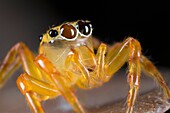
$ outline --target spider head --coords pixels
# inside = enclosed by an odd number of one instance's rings
[[[53,27],[46,31],[47,32],[39,37],[40,41],[40,46],[45,43],[53,44],[54,43],[58,41],[71,42],[75,42],[80,39],[80,40],[86,38],[90,37],[92,33],[92,26],[90,22],[90,21],[79,20],[77,21],[71,22],[67,22],[55,27]]]
[[[67,22],[55,27],[53,27],[46,31],[46,33],[40,36],[40,42],[39,53],[44,55],[49,58],[52,62],[56,61],[56,59],[60,59],[61,60],[60,58],[65,59],[73,47],[75,48],[77,47],[84,46],[88,46],[88,48],[93,49],[92,42],[91,33],[92,35],[92,26],[90,22],[90,21],[79,20],[77,21],[71,22]]]

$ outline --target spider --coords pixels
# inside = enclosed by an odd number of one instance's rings
[[[93,28],[89,20],[79,20],[71,22],[66,22],[58,26],[54,26],[48,30],[44,34],[40,36],[39,54],[36,57],[24,43],[20,42],[13,46],[7,54],[0,67],[0,86],[3,87],[6,82],[11,75],[21,66],[25,72],[19,76],[16,82],[18,87],[21,92],[25,97],[27,101],[29,106],[33,113],[44,113],[44,110],[41,105],[41,101],[55,98],[59,96],[63,96],[72,107],[75,112],[80,113],[85,113],[85,111],[78,100],[73,90],[74,87],[78,87],[84,89],[90,89],[101,86],[103,84],[109,81],[112,76],[126,63],[128,63],[128,75],[127,77],[130,88],[127,98],[127,106],[126,113],[132,113],[135,102],[138,92],[140,81],[141,71],[143,70],[159,84],[163,90],[166,97],[170,100],[170,91],[164,79],[160,73],[149,59],[142,55],[140,43],[135,39],[131,37],[126,38],[123,42],[119,43],[109,46],[100,41],[96,39],[92,36],[92,32]],[[93,51],[97,49],[97,52]]]

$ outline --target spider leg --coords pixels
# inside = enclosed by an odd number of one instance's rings
[[[144,56],[142,56],[140,60],[141,62],[142,71],[143,69],[147,74],[148,75],[156,80],[156,81],[162,88],[164,92],[164,93],[169,100],[170,98],[170,91],[167,84],[166,83],[166,82],[161,74],[149,59],[148,59]]]
[[[105,55],[107,49],[106,45],[102,43],[103,44],[100,44],[99,48],[98,48],[96,56],[95,55],[90,49],[86,46],[75,48],[71,48],[73,54],[71,54],[67,57],[66,66],[70,64],[72,62],[74,62],[78,68],[81,73],[78,75],[80,75],[80,79],[78,80],[77,84],[80,88],[87,89],[88,89],[102,85],[105,80],[106,77],[103,75],[105,75],[104,73]],[[81,57],[83,56],[87,56],[85,58]],[[85,54],[87,55],[80,55],[82,54],[86,53]],[[80,52],[83,51],[83,53]]]
[[[120,43],[116,43],[116,44],[109,48],[108,47],[106,44],[102,43],[101,43],[98,48],[96,55],[86,46],[82,47],[82,45],[80,50],[80,47],[71,49],[73,53],[68,56],[66,60],[66,66],[67,68],[70,63],[71,65],[71,62],[74,62],[80,71],[82,73],[79,75],[83,76],[78,80],[77,84],[80,88],[87,89],[88,89],[100,86],[105,82],[109,80],[110,76],[106,76],[105,73],[105,55],[107,51],[112,51],[116,49],[120,46]],[[83,51],[83,54],[85,53],[87,55],[81,55],[82,54],[81,51]],[[87,56],[85,58],[81,57],[83,56]],[[114,52],[109,52],[112,53]],[[82,60],[85,59],[84,61]]]
[[[28,48],[24,43],[20,42],[13,46],[10,51],[9,51],[2,64],[0,67],[0,85],[3,86],[8,79],[12,74],[15,71],[22,65],[22,66],[24,70],[27,74],[28,75],[34,77],[34,78],[42,81],[51,82],[49,83],[53,84],[52,80],[48,77],[48,75],[40,71],[36,65],[34,63],[34,55]],[[28,93],[24,93],[28,101],[28,98],[35,101],[35,106],[33,102],[31,108],[38,109],[34,111],[36,111],[40,108],[36,108],[36,103],[39,107],[40,106],[40,102],[37,100],[36,99],[35,92],[33,95],[32,93],[34,92],[30,92]],[[26,84],[25,81],[27,80],[21,79],[23,77],[19,77],[17,81],[18,87],[23,93],[22,88],[26,87],[27,82]],[[40,82],[33,82],[29,84],[32,84],[36,83],[38,84]],[[31,89],[32,88],[28,86],[27,89]],[[45,91],[41,90],[39,91],[43,91],[43,92]],[[43,111],[44,110],[40,111],[43,112]],[[41,96],[44,97],[46,96]],[[29,78],[28,76],[27,78]],[[23,86],[22,84],[23,82]],[[29,101],[28,102],[29,104]]]
[[[96,76],[97,75],[99,80],[103,82],[105,82],[109,80],[111,78],[105,74],[105,70],[106,72],[105,67],[105,66],[107,59],[105,58],[108,58],[104,55],[107,53],[107,56],[111,56],[111,54],[113,54],[115,50],[119,47],[120,47],[120,43],[117,43],[112,46],[108,47],[110,46],[103,44],[105,43],[101,43],[99,47],[96,55],[97,63],[96,74],[97,72]]]
[[[20,61],[19,57],[17,57],[15,56],[16,52],[14,49],[16,47],[13,47],[8,53],[3,61],[0,66],[0,88],[4,86],[4,85],[8,79],[9,77],[10,79],[10,77],[14,71],[18,69],[20,66]]]
[[[101,43],[99,47],[96,56],[97,66],[95,69],[95,71],[89,72],[88,67],[84,65],[87,62],[82,62],[78,52],[75,52],[79,49],[72,49],[72,50],[74,54],[74,62],[76,63],[85,79],[81,79],[80,81],[82,80],[86,80],[90,81],[88,83],[83,81],[81,83],[79,86],[79,87],[84,88],[90,88],[101,85],[104,82],[108,81],[114,73],[118,71],[127,61],[129,65],[129,71],[128,78],[130,87],[129,94],[127,100],[128,104],[127,107],[128,107],[126,112],[128,113],[132,113],[133,109],[133,106],[135,102],[138,91],[140,80],[140,75],[141,71],[140,64],[141,48],[140,43],[136,40],[132,38],[127,38],[122,44],[118,43],[115,45],[111,47],[110,46],[107,54],[105,58],[106,48],[107,48],[105,44]],[[90,55],[91,54],[90,50],[88,53],[86,50],[86,54],[92,56],[85,59],[87,59],[91,58],[91,62],[88,62],[92,64],[94,55]]]
[[[120,45],[119,45],[115,48],[111,49],[106,57],[106,61],[105,70],[106,76],[111,76],[121,68],[125,63],[126,62],[128,62],[129,66],[128,83],[129,81],[130,88],[129,93],[127,99],[127,108],[126,113],[132,113],[133,111],[133,106],[135,102],[138,91],[139,86],[140,82],[140,77],[141,69],[140,64],[141,48],[140,43],[136,40],[130,37],[129,37]]]
[[[28,49],[24,43],[20,42],[13,46],[7,54],[5,58],[0,66],[0,87],[1,87],[5,84],[8,79],[13,73],[15,71],[19,68],[22,63],[23,68],[29,75],[33,75],[33,73],[37,73],[36,77],[41,78],[41,74],[37,74],[40,73],[38,69],[35,67],[33,63],[34,57],[33,53]]]
[[[55,84],[55,85],[58,89],[62,96],[64,96],[64,97],[70,104],[77,113],[85,113],[84,109],[83,109],[78,100],[76,96],[72,90],[71,90],[69,86],[67,86],[67,82],[60,72],[59,73],[56,69],[48,59],[47,59],[41,54],[42,55],[38,55],[35,60],[35,62],[39,68],[49,75]]]
[[[55,97],[60,94],[56,87],[55,86],[42,81],[35,78],[25,73],[26,74],[22,74],[18,77],[17,82],[18,87],[22,93],[25,97],[28,103],[28,104],[33,112],[36,113],[44,113],[44,111],[42,107],[40,102],[43,100],[44,100]]]

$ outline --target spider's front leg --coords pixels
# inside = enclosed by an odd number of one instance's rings
[[[13,73],[14,72],[22,65],[25,72],[26,72],[30,75],[35,74],[33,73],[37,73],[38,74],[34,76],[37,78],[42,78],[40,73],[38,69],[38,68],[35,67],[33,62],[34,58],[34,55],[28,48],[24,43],[20,42],[13,46],[7,54],[5,58],[0,66],[0,87],[3,87],[8,79]]]
[[[35,61],[35,57],[34,55],[24,43],[17,43],[17,44],[13,46],[6,56],[1,66],[0,67],[0,86],[3,86],[8,79],[12,74],[15,71],[22,65],[23,69],[25,73],[20,75],[17,80],[17,83],[18,87],[25,97],[31,109],[34,113],[44,113],[44,111],[42,107],[40,102],[47,99],[56,97],[60,94],[62,95],[70,102],[74,109],[78,113],[84,113],[84,111],[82,108],[73,92],[66,85],[66,84],[62,78],[58,74],[54,66],[45,58],[41,55],[37,56]],[[36,63],[37,65],[34,64]]]
[[[56,87],[52,84],[50,84],[41,80],[34,78],[33,75],[31,76],[26,73],[24,74],[22,74],[18,77],[17,82],[18,87],[22,93],[25,97],[29,106],[33,113],[44,113],[44,111],[42,107],[40,102],[46,100],[50,98],[53,98],[59,95],[60,93]]]
[[[56,92],[56,91],[53,86],[50,85],[41,81],[45,80],[51,82],[50,78],[40,71],[36,65],[34,64],[34,60],[35,56],[34,55],[24,43],[20,42],[13,46],[7,54],[0,67],[0,84],[1,88],[5,84],[8,79],[13,73],[15,71],[22,65],[23,69],[25,72],[25,74],[23,74],[20,76],[19,76],[17,81],[18,87],[22,93],[23,93],[27,100],[30,106],[35,113],[40,112],[38,113],[42,113],[44,112],[41,106],[40,101],[47,97],[51,95],[45,95],[46,93],[44,92],[48,92],[52,94],[54,93],[52,92]],[[42,95],[41,98],[37,98],[41,95]],[[47,89],[49,90],[46,90]]]
[[[84,109],[82,107],[73,91],[71,90],[70,86],[67,86],[68,82],[64,77],[53,65],[47,58],[42,55],[38,55],[40,56],[36,57],[35,62],[42,71],[43,71],[50,76],[51,80],[53,81],[55,86],[56,86],[58,90],[61,94],[70,104],[73,108],[76,113],[85,113]]]
[[[130,87],[129,94],[127,100],[127,108],[126,113],[132,113],[133,111],[133,107],[135,102],[139,87],[140,81],[141,66],[140,66],[141,48],[140,43],[136,40],[132,38],[127,38],[119,47],[111,49],[108,53],[106,57],[106,66],[105,64],[106,75],[110,75],[111,76],[121,68],[125,63],[126,62],[128,62],[129,66],[129,69],[128,80]]]
[[[154,65],[144,56],[142,56],[141,52],[141,48],[140,43],[136,40],[130,37],[123,42],[124,43],[119,44],[115,49],[114,45],[113,48],[111,48],[106,57],[106,64],[105,66],[106,74],[111,76],[116,72],[123,66],[125,62],[128,62],[129,69],[128,80],[130,87],[129,94],[127,100],[127,108],[126,113],[132,113],[133,111],[133,107],[135,102],[139,87],[140,83],[140,79],[141,69],[145,70],[151,77],[156,79],[156,80],[164,90],[164,91],[168,98],[170,98],[170,92],[168,87],[165,81]]]
[[[120,44],[118,43],[112,47],[110,47],[105,59],[106,47],[106,46],[107,45],[103,44],[100,45],[96,55],[97,66],[94,71],[93,71],[90,73],[87,68],[87,67],[82,64],[81,60],[76,53],[76,49],[73,49],[74,55],[75,56],[74,60],[80,69],[82,74],[87,81],[90,81],[88,82],[82,82],[83,85],[81,86],[89,88],[101,85],[102,83],[108,81],[112,75],[116,72],[127,62],[129,63],[129,73],[128,78],[130,86],[130,89],[127,101],[128,101],[128,106],[127,113],[132,113],[133,109],[133,106],[135,102],[138,91],[140,80],[141,67],[140,67],[141,47],[138,41],[132,38],[129,38],[124,41],[124,42]],[[91,53],[89,49],[89,52],[85,51],[85,47],[83,53],[85,53],[91,56],[91,57],[85,59],[91,59],[91,65],[93,64],[93,60],[94,54]],[[84,84],[87,83],[88,85]]]

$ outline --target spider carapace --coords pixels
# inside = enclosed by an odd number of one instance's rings
[[[72,89],[76,87],[74,86],[84,89],[89,89],[100,86],[104,83],[109,81],[112,76],[126,63],[128,63],[128,73],[127,77],[130,88],[127,98],[127,106],[126,113],[132,113],[135,102],[137,96],[140,83],[140,79],[141,71],[143,70],[159,84],[163,90],[166,97],[170,100],[170,91],[165,81],[160,73],[152,63],[152,62],[143,55],[142,56],[140,43],[136,39],[129,37],[122,42],[117,43],[111,46],[109,46],[99,41],[92,36],[92,26],[90,21],[84,20],[76,20],[78,21],[64,23],[58,26],[55,26],[46,31],[47,32],[40,36],[40,42],[39,53],[36,57],[24,43],[20,42],[13,46],[7,54],[0,67],[0,86],[2,87],[10,76],[22,65],[24,72],[18,77],[17,81],[17,85],[22,94],[24,95],[27,101],[29,106],[33,113],[43,113],[45,112],[41,105],[41,101],[43,101],[54,98],[58,96],[63,96],[72,107],[76,113],[85,113],[85,111],[81,105]],[[95,49],[98,52],[94,52]]]

